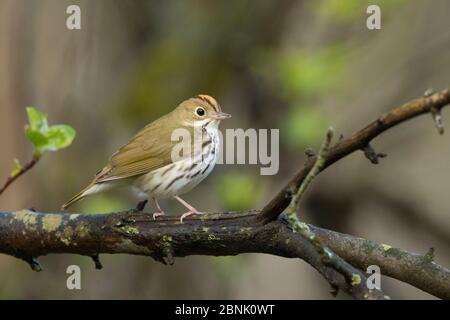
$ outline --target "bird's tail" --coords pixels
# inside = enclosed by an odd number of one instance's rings
[[[93,183],[89,184],[89,185],[74,196],[64,204],[62,206],[62,210],[65,210],[70,206],[76,202],[83,199],[84,198],[90,194],[94,192],[91,191],[92,187],[96,184]]]

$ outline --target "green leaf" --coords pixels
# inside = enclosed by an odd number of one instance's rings
[[[70,145],[74,139],[76,134],[75,130],[71,127],[67,125],[54,125],[49,128],[47,132],[47,139],[48,139],[46,147],[48,151],[56,151],[60,149],[64,148]]]
[[[27,113],[30,124],[25,126],[25,134],[29,141],[33,144],[35,156],[39,158],[46,152],[56,151],[70,145],[75,137],[76,133],[74,129],[67,125],[57,125],[49,126],[47,120],[47,116],[43,113],[33,107],[27,107]]]
[[[11,173],[11,177],[14,177],[21,172],[23,168],[18,159],[14,159],[13,161],[14,163],[14,167]]]
[[[47,130],[48,126],[47,119],[47,115],[41,112],[35,108],[33,107],[27,107],[26,109],[30,126],[31,129],[34,130],[40,131],[41,130]]]
[[[35,155],[38,157],[42,156],[43,153],[46,145],[47,145],[47,140],[46,136],[41,133],[40,131],[32,130],[30,126],[26,126],[25,130],[25,134],[29,141],[32,143],[35,150]]]

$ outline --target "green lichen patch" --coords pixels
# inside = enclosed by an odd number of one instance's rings
[[[208,237],[208,239],[209,241],[220,240],[220,237],[217,236],[213,234],[209,234]]]
[[[351,283],[352,286],[355,286],[360,284],[361,283],[361,279],[360,275],[356,274],[352,274]]]
[[[60,238],[61,243],[62,242],[67,246],[71,245],[70,244],[70,240],[66,238]]]
[[[90,228],[88,224],[83,222],[81,222],[75,227],[74,234],[78,237],[82,237],[80,238],[86,237],[88,236],[90,232]]]
[[[59,239],[62,242],[67,246],[69,246],[71,244],[72,238],[74,234],[74,230],[70,227],[65,227],[62,232],[58,231],[57,233],[56,231],[56,235]]]
[[[37,214],[29,210],[19,210],[21,211],[14,212],[14,219],[21,222],[25,225],[25,228],[30,230],[34,230],[36,229],[37,221]]]
[[[120,229],[124,232],[129,235],[135,235],[139,234],[139,230],[137,228],[129,226],[130,225],[124,225],[126,226],[122,226]]]
[[[201,220],[208,220],[210,218],[211,214],[210,214],[204,213],[206,214],[201,214],[200,217]]]
[[[387,252],[386,250],[386,255],[388,255],[391,257],[393,257],[399,260],[406,259],[408,256],[409,255],[405,252],[397,248],[390,248]],[[407,269],[409,267],[405,265]]]
[[[63,220],[63,216],[59,214],[47,214],[43,217],[42,222],[42,227],[44,231],[48,232],[52,232],[58,229],[61,225]]]
[[[384,252],[386,252],[390,249],[393,248],[389,245],[385,244],[381,244],[382,247]]]

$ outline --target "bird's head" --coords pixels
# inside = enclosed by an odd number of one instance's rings
[[[231,115],[226,113],[222,112],[221,107],[217,101],[212,97],[208,95],[201,94],[184,101],[180,104],[175,111],[182,119],[185,125],[189,126],[202,127],[217,127],[219,125],[220,121],[231,117]]]

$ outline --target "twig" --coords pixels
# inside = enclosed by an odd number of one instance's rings
[[[432,108],[431,111],[432,118],[434,122],[439,134],[444,134],[444,127],[442,121],[441,111],[440,110],[436,108]]]
[[[377,153],[369,143],[368,145],[363,148],[363,151],[366,157],[370,162],[374,164],[378,164],[380,158],[384,158],[388,155],[384,153]]]
[[[91,258],[93,260],[95,267],[95,269],[100,270],[104,267],[103,266],[101,262],[98,254],[94,254],[96,255],[92,255]]]
[[[39,160],[38,156],[33,155],[32,159],[27,163],[23,166],[22,166],[18,172],[13,175],[10,175],[7,179],[4,184],[0,189],[0,195],[17,179],[22,175],[32,168]]]
[[[318,174],[325,163],[327,154],[333,135],[333,129],[330,127],[327,132],[324,140],[319,150],[319,152],[311,169],[297,190],[292,190],[292,199],[286,210],[287,219],[293,231],[298,233],[311,242],[317,251],[321,256],[324,263],[327,263],[331,260],[332,252],[325,248],[310,229],[307,224],[299,220],[297,216],[297,209],[301,198],[316,175]]]
[[[424,256],[425,259],[429,262],[430,262],[430,263],[434,261],[434,253],[435,249],[432,247],[431,247]]]
[[[41,272],[43,269],[41,265],[37,259],[33,257],[29,258],[23,258],[23,260],[27,262],[32,270],[37,272]]]
[[[319,152],[315,159],[314,165],[312,167],[298,189],[292,191],[293,196],[289,206],[287,210],[288,213],[294,213],[295,215],[299,202],[309,185],[315,177],[322,169],[325,163],[330,144],[334,133],[333,128],[330,127],[327,131],[326,136],[319,150]]]
[[[299,220],[297,216],[297,209],[301,198],[312,181],[321,170],[326,161],[328,152],[333,136],[333,129],[329,128],[317,156],[314,164],[298,189],[294,191],[291,202],[286,210],[286,213],[289,224],[294,232],[299,234],[311,243],[321,258],[323,264],[331,267],[338,272],[343,275],[349,286],[360,286],[359,291],[363,293],[359,296],[366,299],[372,296],[372,291],[367,288],[364,275],[358,270],[344,261],[339,257],[317,237],[315,233],[311,230],[307,224]],[[336,286],[330,282],[333,288],[332,295],[336,290]],[[385,299],[389,296],[383,296]]]
[[[388,112],[380,117],[364,128],[354,134],[350,137],[339,142],[329,150],[327,159],[322,169],[323,170],[341,159],[358,150],[363,150],[369,145],[372,140],[385,131],[397,125],[414,117],[427,113],[435,112],[450,104],[450,89],[446,89],[439,92],[414,100]],[[267,223],[276,219],[285,209],[290,203],[292,195],[292,191],[299,187],[315,163],[315,157],[309,157],[305,165],[274,198],[263,208],[260,215],[257,219],[259,223]]]

